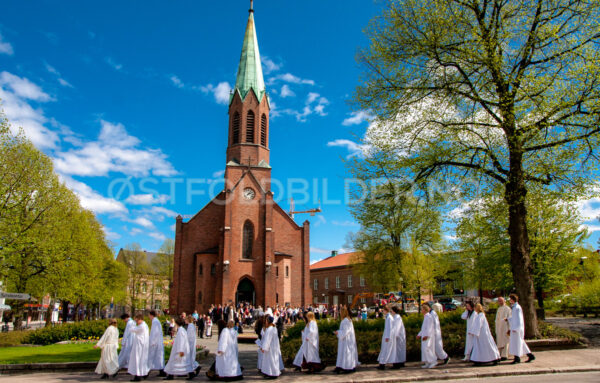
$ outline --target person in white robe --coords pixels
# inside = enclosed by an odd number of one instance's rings
[[[383,307],[383,312],[385,319],[384,331],[382,337],[380,352],[378,358],[378,362],[379,364],[377,368],[380,370],[384,370],[386,364],[398,363],[396,349],[396,338],[394,322],[394,317],[390,311],[390,306],[389,304]]]
[[[236,322],[232,321],[229,321],[226,328],[222,330],[219,339],[215,363],[214,372],[209,370],[206,375],[212,380],[231,381],[239,380],[243,379],[242,372],[238,357],[238,341],[237,343],[238,332],[234,327]]]
[[[302,344],[292,364],[296,366],[296,370],[299,371],[303,368],[308,370],[309,373],[318,372],[322,371],[325,367],[321,362],[319,355],[319,337],[318,326],[313,312],[306,312],[306,325],[302,333]]]
[[[190,315],[185,318],[186,322],[187,337],[190,351],[187,356],[188,356],[188,360],[189,372],[194,373],[194,377],[198,375],[201,368],[196,360],[196,346],[197,330],[194,324],[194,319],[192,315]]]
[[[507,360],[508,356],[508,352],[510,336],[509,326],[507,320],[511,315],[511,311],[510,307],[506,304],[503,297],[498,297],[498,309],[496,315],[495,321],[496,343],[501,356],[501,360]]]
[[[283,368],[278,333],[276,328],[274,325],[274,318],[271,316],[267,316],[266,319],[264,335],[261,341],[261,349],[262,357],[260,365],[260,371],[266,379],[274,379],[281,375]]]
[[[473,337],[473,348],[471,354],[470,359],[475,365],[479,365],[492,362],[495,366],[497,364],[500,358],[500,354],[492,336],[485,313],[481,304],[476,304],[475,309],[475,315],[476,317],[470,330]]]
[[[102,379],[107,379],[110,377],[116,377],[119,369],[118,355],[117,350],[118,349],[119,333],[117,326],[117,319],[110,319],[108,328],[105,331],[103,335],[94,347],[95,348],[101,348],[101,357],[95,371],[98,374],[102,374]]]
[[[352,373],[356,371],[356,367],[360,364],[358,357],[357,346],[353,324],[348,310],[345,306],[340,309],[340,315],[341,321],[339,330],[334,332],[338,339],[338,346],[335,373]]]
[[[435,351],[435,326],[434,319],[431,313],[430,314],[431,309],[427,304],[421,305],[421,311],[424,316],[424,318],[421,329],[416,338],[421,340],[421,357],[423,364],[424,362],[423,368],[434,368],[437,364],[437,357]]]
[[[161,377],[167,376],[163,370],[164,368],[164,341],[162,329],[162,326],[159,319],[158,319],[154,310],[149,311],[149,317],[151,320],[151,324],[148,359],[149,369],[152,370],[158,370]]]
[[[465,311],[462,313],[461,318],[466,321],[466,341],[465,348],[464,357],[463,361],[469,361],[470,355],[472,350],[473,336],[469,334],[469,332],[473,324],[474,318],[475,320],[474,313],[474,304],[470,301],[465,302]]]
[[[185,321],[181,318],[177,318],[175,322],[176,324],[176,336],[172,346],[172,348],[169,359],[164,369],[167,376],[164,380],[173,380],[175,376],[182,376],[187,375],[190,380],[194,378],[194,373],[189,371],[188,355],[190,351],[187,333],[185,326]]]
[[[123,314],[120,318],[126,322],[125,329],[123,335],[121,343],[121,349],[119,353],[118,359],[120,368],[127,368],[131,350],[132,336],[131,329],[136,326],[135,321],[127,314]]]
[[[393,369],[397,369],[405,367],[406,357],[406,333],[404,324],[401,315],[401,309],[396,304],[391,308],[393,313],[394,319],[394,325],[395,329],[394,331],[396,339],[395,340],[396,362],[393,366]]]
[[[521,306],[518,303],[518,296],[515,294],[510,294],[509,298],[512,310],[511,316],[507,321],[509,324],[510,333],[509,350],[509,354],[513,355],[514,357],[512,364],[520,363],[520,359],[523,355],[527,355],[529,359],[525,362],[530,362],[534,360],[535,356],[531,352],[524,340],[525,330],[524,318]]]
[[[435,331],[435,351],[437,359],[443,360],[443,364],[448,364],[450,358],[443,348],[443,341],[440,322],[439,317],[437,311],[432,309],[430,313],[434,319]]]
[[[144,320],[143,315],[139,314],[135,316],[136,326],[131,329],[132,337],[131,350],[127,372],[135,377],[130,381],[141,381],[142,377],[146,378],[149,373],[148,361],[149,341],[149,330],[147,325]]]
[[[264,325],[261,329],[260,334],[258,338],[255,342],[256,343],[258,347],[257,368],[260,372],[263,354],[261,350],[262,342],[263,337],[264,339],[264,334],[265,330]],[[265,318],[264,316],[259,318],[259,320],[264,322]]]

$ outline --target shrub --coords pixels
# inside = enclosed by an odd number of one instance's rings
[[[5,347],[16,346],[22,344],[27,337],[29,331],[9,331],[11,332],[0,333],[0,347]]]

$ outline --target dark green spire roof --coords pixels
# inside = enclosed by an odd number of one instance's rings
[[[266,90],[263,76],[260,56],[255,27],[253,13],[251,8],[247,24],[237,75],[235,86],[234,90],[239,92],[243,101],[250,89],[253,89],[260,102]]]

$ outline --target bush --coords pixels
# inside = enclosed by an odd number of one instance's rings
[[[22,344],[28,335],[28,331],[12,331],[4,333],[0,333],[0,347],[5,347],[16,346]]]
[[[83,321],[79,322],[55,325],[31,331],[29,331],[25,343],[40,345],[48,345],[63,341],[74,340],[81,340],[97,338],[101,337],[108,326],[108,320],[97,320],[93,321]],[[121,336],[125,327],[125,323],[119,319],[118,326]]]

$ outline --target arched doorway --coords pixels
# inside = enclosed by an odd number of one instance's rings
[[[255,306],[255,289],[253,284],[248,278],[244,278],[239,282],[236,294],[236,304],[243,302],[247,302]]]

